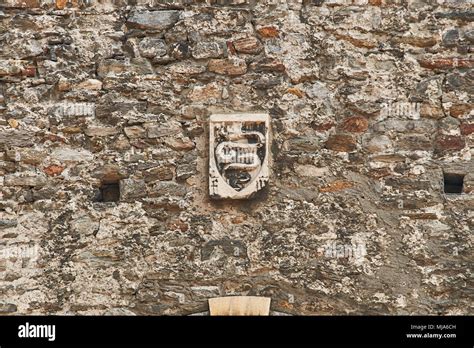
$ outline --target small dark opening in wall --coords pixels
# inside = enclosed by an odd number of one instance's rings
[[[108,182],[106,183],[102,183],[101,187],[100,188],[100,196],[99,201],[104,202],[118,202],[120,198],[120,193],[119,182]]]
[[[444,192],[447,193],[452,193],[461,194],[463,190],[464,174],[458,174],[444,173]]]

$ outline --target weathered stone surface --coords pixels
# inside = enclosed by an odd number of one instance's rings
[[[411,219],[418,220],[437,220],[438,218],[438,216],[436,214],[432,213],[419,213],[417,214],[407,214],[403,215],[406,216]]]
[[[328,168],[326,167],[322,167],[322,168],[307,164],[305,165],[296,164],[295,169],[296,174],[303,177],[323,177],[327,175],[328,173]]]
[[[355,116],[347,118],[342,122],[341,128],[346,131],[349,132],[359,133],[364,132],[368,129],[368,121],[366,118],[359,116]]]
[[[435,17],[438,18],[442,18],[457,19],[465,21],[471,21],[471,23],[474,19],[474,12],[471,10],[466,11],[464,10],[460,10],[456,11],[444,12],[439,12],[435,13]]]
[[[14,174],[6,175],[4,179],[4,186],[31,186],[33,187],[46,185],[47,181],[45,176],[40,174],[32,173],[22,173],[18,174]]]
[[[195,86],[192,90],[189,95],[189,99],[195,102],[207,102],[220,99],[222,95],[222,87],[215,83],[211,83],[203,86]]]
[[[247,70],[247,66],[245,60],[233,57],[226,59],[213,59],[209,61],[208,66],[208,70],[215,73],[220,74],[234,76],[245,74]]]
[[[103,85],[103,84],[100,80],[94,79],[88,79],[76,85],[74,88],[80,90],[101,90]]]
[[[418,135],[412,134],[414,135],[404,135],[400,136],[395,146],[395,148],[402,150],[411,151],[428,151],[432,150],[433,146],[431,139],[427,136],[423,135]]]
[[[55,165],[51,165],[49,166],[44,168],[43,171],[49,176],[56,176],[61,174],[65,168],[63,166]]]
[[[419,63],[423,68],[432,69],[440,69],[440,70],[456,68],[470,68],[474,67],[474,59],[467,59],[459,57],[450,58],[443,58],[419,59]]]
[[[51,158],[58,161],[63,162],[82,162],[89,161],[93,159],[93,154],[88,151],[81,149],[76,149],[64,147],[63,148],[59,148],[55,150],[51,153]]]
[[[196,145],[192,140],[186,137],[184,138],[168,138],[164,140],[165,144],[171,148],[171,149],[179,151],[188,151],[194,149]]]
[[[144,180],[136,179],[124,179],[120,181],[120,199],[124,201],[134,200],[146,197],[147,193],[147,188],[146,184]]]
[[[161,39],[145,37],[140,42],[138,46],[139,51],[142,57],[150,58],[161,57],[167,54],[167,49],[168,51],[167,45],[165,41]]]
[[[324,187],[322,187],[318,190],[321,192],[334,192],[344,190],[350,188],[351,188],[355,185],[351,182],[350,182],[342,180],[337,180],[333,182]]]
[[[329,137],[325,144],[326,148],[334,151],[343,152],[350,152],[356,150],[357,147],[355,139],[352,136],[343,134],[336,134]]]
[[[459,151],[463,149],[466,145],[464,138],[463,138],[459,136],[445,135],[441,135],[437,137],[435,145],[435,151],[438,153],[442,153]]]
[[[7,121],[11,128],[18,128],[19,124],[19,122],[15,119],[12,118]]]
[[[109,136],[114,135],[119,133],[120,131],[118,128],[114,127],[99,127],[91,126],[87,128],[86,128],[84,132],[87,136],[92,136],[90,137],[98,136],[100,137],[105,136]]]
[[[420,112],[420,116],[424,118],[436,119],[440,119],[444,117],[445,115],[443,110],[441,106],[437,104],[428,103],[424,103],[421,105]]]
[[[97,70],[99,77],[103,78],[103,77],[116,75],[124,72],[127,70],[127,66],[126,62],[118,60],[110,59],[108,59],[101,62]]]
[[[47,154],[42,151],[38,149],[27,148],[23,148],[18,152],[19,156],[19,160],[25,164],[38,165],[43,162],[43,161],[47,156]]]
[[[160,182],[152,186],[150,190],[150,195],[155,196],[184,196],[187,192],[186,187],[183,185],[178,184],[170,181],[166,181],[164,182]]]
[[[93,177],[100,179],[102,183],[115,183],[122,179],[127,178],[127,171],[123,168],[117,165],[111,164],[105,164],[107,165],[100,166],[95,169],[92,174]]]
[[[348,35],[337,33],[333,33],[334,36],[339,40],[343,40],[348,42],[356,47],[361,48],[372,48],[376,47],[377,44],[375,40],[371,39],[354,37],[350,35]]]
[[[180,124],[178,123],[172,123],[174,124],[155,126],[157,125],[150,126],[147,130],[147,134],[149,138],[158,138],[167,136],[171,136],[179,134],[182,130]]]
[[[287,91],[287,92],[297,96],[297,97],[302,98],[305,96],[305,93],[299,89],[297,88],[289,88]]]
[[[474,29],[466,29],[468,30],[464,31],[463,35],[465,39],[467,39],[470,43],[474,43]]]
[[[469,114],[470,110],[474,110],[474,105],[472,104],[456,104],[452,106],[451,107],[449,111],[450,111],[450,115],[453,117],[459,118],[464,117]]]
[[[460,125],[461,134],[464,135],[469,135],[473,133],[474,133],[474,123],[464,123]]]
[[[285,65],[279,60],[270,58],[265,58],[251,64],[251,68],[255,70],[257,72],[284,72],[286,69]]]
[[[374,131],[379,132],[386,132],[391,131],[403,133],[407,132],[410,133],[415,133],[432,134],[436,129],[436,122],[429,120],[401,120],[393,119],[377,123],[374,127]]]
[[[168,10],[164,10],[160,11],[135,11],[131,14],[127,20],[127,25],[131,28],[162,30],[166,29],[174,25],[179,19],[180,11]]]
[[[6,314],[11,313],[17,312],[18,309],[16,305],[12,303],[2,302],[0,302],[0,313]]]
[[[129,61],[113,59],[108,59],[101,61],[99,65],[97,70],[97,74],[102,78],[107,77],[119,76],[126,73],[136,74],[138,75],[151,74],[153,73],[153,69],[150,62],[147,59],[139,57],[141,58],[133,58]]]
[[[266,26],[257,29],[258,34],[264,38],[273,38],[278,36],[279,35],[279,31],[278,28],[271,26]]]
[[[244,38],[233,41],[233,44],[236,51],[240,53],[254,54],[258,54],[262,49],[262,46],[256,37],[248,37],[248,38]]]
[[[429,181],[426,180],[422,181],[418,179],[414,179],[399,177],[390,177],[385,180],[385,184],[388,186],[401,190],[413,191],[414,190],[429,190],[430,186]]]
[[[435,38],[431,37],[426,37],[408,36],[404,36],[402,37],[394,38],[393,41],[397,43],[401,43],[410,45],[418,47],[431,47],[435,45],[436,45],[437,41]]]
[[[314,152],[320,149],[321,147],[320,140],[315,137],[311,137],[301,136],[299,137],[293,138],[288,140],[286,145],[287,145],[288,150],[294,152]]]
[[[187,62],[180,62],[175,64],[170,67],[170,72],[177,74],[194,75],[202,73],[206,71],[206,67],[204,65],[196,64],[191,64]]]
[[[442,42],[444,46],[449,47],[453,47],[457,45],[459,38],[459,30],[457,29],[452,29],[445,32],[442,37]]]
[[[5,229],[15,227],[18,225],[18,221],[16,220],[14,220],[0,219],[0,229]]]
[[[192,163],[184,163],[186,164],[181,164],[176,167],[176,176],[177,180],[183,180],[187,179],[195,174],[196,174],[196,164]]]
[[[218,42],[214,41],[198,41],[192,50],[192,56],[196,59],[219,58],[224,55],[224,46]]]
[[[364,145],[368,152],[372,153],[376,153],[380,152],[389,151],[393,149],[393,143],[389,137],[385,135],[378,135],[368,139],[368,140]]]
[[[34,140],[29,132],[23,131],[7,130],[3,130],[0,133],[0,149],[7,147],[28,147],[34,144]]]
[[[21,74],[26,64],[26,61],[18,60],[0,60],[0,77],[9,75],[12,76]]]
[[[129,126],[131,127],[126,127],[124,128],[124,132],[127,136],[127,137],[131,139],[140,138],[145,136],[146,132],[144,128],[140,126]]]
[[[169,180],[173,179],[174,174],[173,171],[173,167],[169,165],[164,165],[156,167],[146,170],[144,173],[144,178],[146,183],[152,182],[160,180]]]

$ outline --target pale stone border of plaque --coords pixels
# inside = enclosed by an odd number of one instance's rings
[[[225,114],[214,114],[210,116],[209,123],[209,193],[211,198],[216,199],[245,199],[250,197],[256,192],[262,189],[268,183],[269,173],[270,149],[270,119],[268,113],[229,113]],[[215,144],[214,124],[223,123],[235,123],[238,122],[265,122],[265,156],[260,171],[255,179],[246,187],[240,191],[235,190],[227,184],[220,174],[216,163],[214,150],[216,145]]]
[[[209,305],[210,316],[268,316],[270,312],[270,306],[271,298],[254,296],[231,296],[227,297],[212,298],[208,300]]]

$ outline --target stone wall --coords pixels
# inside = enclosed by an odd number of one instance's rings
[[[468,314],[471,299],[472,235],[474,224],[474,172],[473,71],[474,13],[469,0],[286,0],[166,1],[28,0],[0,0],[0,285],[0,314],[189,314],[208,311],[207,298],[230,295],[271,296],[273,311],[295,314]],[[270,114],[271,132],[270,180],[266,188],[250,200],[210,200],[208,190],[208,121],[211,113],[262,112]],[[444,194],[443,174],[465,175],[461,194]]]

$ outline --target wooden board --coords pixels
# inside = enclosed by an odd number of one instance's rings
[[[222,297],[209,299],[210,316],[267,316],[269,315],[271,299],[266,297],[248,296],[231,296],[227,297]]]

